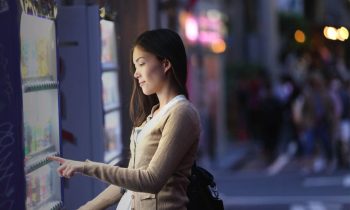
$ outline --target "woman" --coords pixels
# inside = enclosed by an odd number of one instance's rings
[[[132,68],[134,79],[134,85],[131,100],[130,113],[133,123],[133,128],[130,141],[131,157],[128,168],[124,168],[93,162],[88,160],[84,162],[69,160],[58,157],[50,157],[51,160],[58,161],[61,165],[57,170],[61,176],[69,178],[77,172],[89,176],[94,177],[111,184],[109,187],[92,200],[88,202],[80,208],[81,210],[94,209],[103,209],[118,202],[117,210],[185,210],[188,199],[186,192],[189,181],[190,171],[195,159],[200,132],[200,126],[198,113],[191,103],[187,99],[188,95],[186,87],[187,71],[187,64],[185,48],[178,34],[168,29],[159,29],[145,32],[138,37],[132,50]]]

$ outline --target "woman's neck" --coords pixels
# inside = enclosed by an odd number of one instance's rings
[[[175,97],[180,94],[178,92],[173,90],[168,90],[170,91],[166,91],[158,93],[157,92],[157,96],[159,101],[159,109],[160,109]]]
[[[178,95],[179,95],[176,91],[175,93],[164,95],[159,95],[157,94],[159,101],[159,107],[155,110],[154,111],[152,115],[152,117],[155,117],[163,107]]]
[[[174,81],[169,78],[160,89],[156,93],[157,96],[159,101],[159,107],[157,111],[159,110],[175,97],[180,94],[178,89],[177,86]]]
[[[159,109],[160,109],[164,106],[170,101],[178,95],[179,95],[179,94],[175,92],[170,94],[164,95],[156,95],[158,96],[159,104]]]

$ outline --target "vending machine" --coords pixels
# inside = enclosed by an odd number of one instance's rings
[[[101,41],[99,9],[98,5],[59,5],[59,11],[57,21],[57,29],[59,40],[59,55],[61,66],[61,92],[62,130],[68,135],[62,136],[63,141],[62,145],[63,157],[71,159],[83,161],[89,159],[98,162],[104,162],[105,154],[105,145],[104,138],[105,134],[104,123],[104,112],[101,62]],[[67,209],[76,209],[99,194],[107,185],[99,180],[84,176],[76,176],[70,179],[64,179],[64,204]],[[106,107],[113,107],[115,100],[112,93],[106,93],[105,100],[110,101]],[[116,127],[113,119],[107,121],[110,122],[108,128]]]
[[[59,12],[57,20],[57,26],[58,36],[60,40],[59,45],[59,54],[61,65],[61,91],[62,119],[62,130],[70,134],[70,140],[66,141],[64,135],[62,144],[63,152],[63,157],[78,160],[82,160],[89,159],[94,161],[115,164],[119,160],[121,152],[122,144],[121,146],[120,101],[118,78],[118,71],[117,48],[114,22],[109,20],[101,19],[99,5],[59,5]],[[69,209],[75,209],[93,198],[105,188],[106,184],[98,180],[83,176],[64,181],[65,207]]]
[[[56,172],[58,164],[48,160],[47,156],[60,155],[60,132],[59,101],[59,85],[57,75],[57,52],[55,19],[57,12],[54,0],[43,3],[29,0],[15,1],[0,0],[0,25],[2,29],[0,35],[0,75],[1,80],[0,127],[0,182],[1,190],[0,209],[24,209],[31,210],[37,209],[54,210],[63,208],[61,184],[60,178]]]

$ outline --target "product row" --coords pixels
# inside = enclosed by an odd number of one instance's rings
[[[21,71],[22,79],[42,77],[48,77],[50,76],[56,79],[56,71],[57,67],[56,60],[56,38],[55,25],[54,21],[46,19],[34,17],[35,16],[24,14],[23,12],[21,19],[20,33],[21,35]],[[33,30],[33,26],[35,26],[35,30]]]
[[[42,126],[29,124],[28,122],[24,122],[24,147],[25,159],[29,158],[37,153],[45,150],[51,147],[53,147],[52,128],[52,123],[49,122]]]
[[[38,207],[49,200],[49,199],[53,199],[54,191],[54,180],[58,180],[59,179],[54,179],[55,173],[54,175],[55,170],[53,168],[50,164],[48,164],[31,173],[26,175],[26,204],[27,210],[31,210],[38,209]]]

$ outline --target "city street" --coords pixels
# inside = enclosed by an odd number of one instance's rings
[[[295,161],[291,161],[278,173],[274,175],[269,175],[266,169],[262,169],[259,159],[255,159],[246,162],[239,170],[225,169],[209,169],[215,176],[216,181],[221,197],[224,201],[225,209],[228,210],[350,210],[350,171],[338,170],[331,174],[321,173],[314,175],[302,175],[297,168]]]

